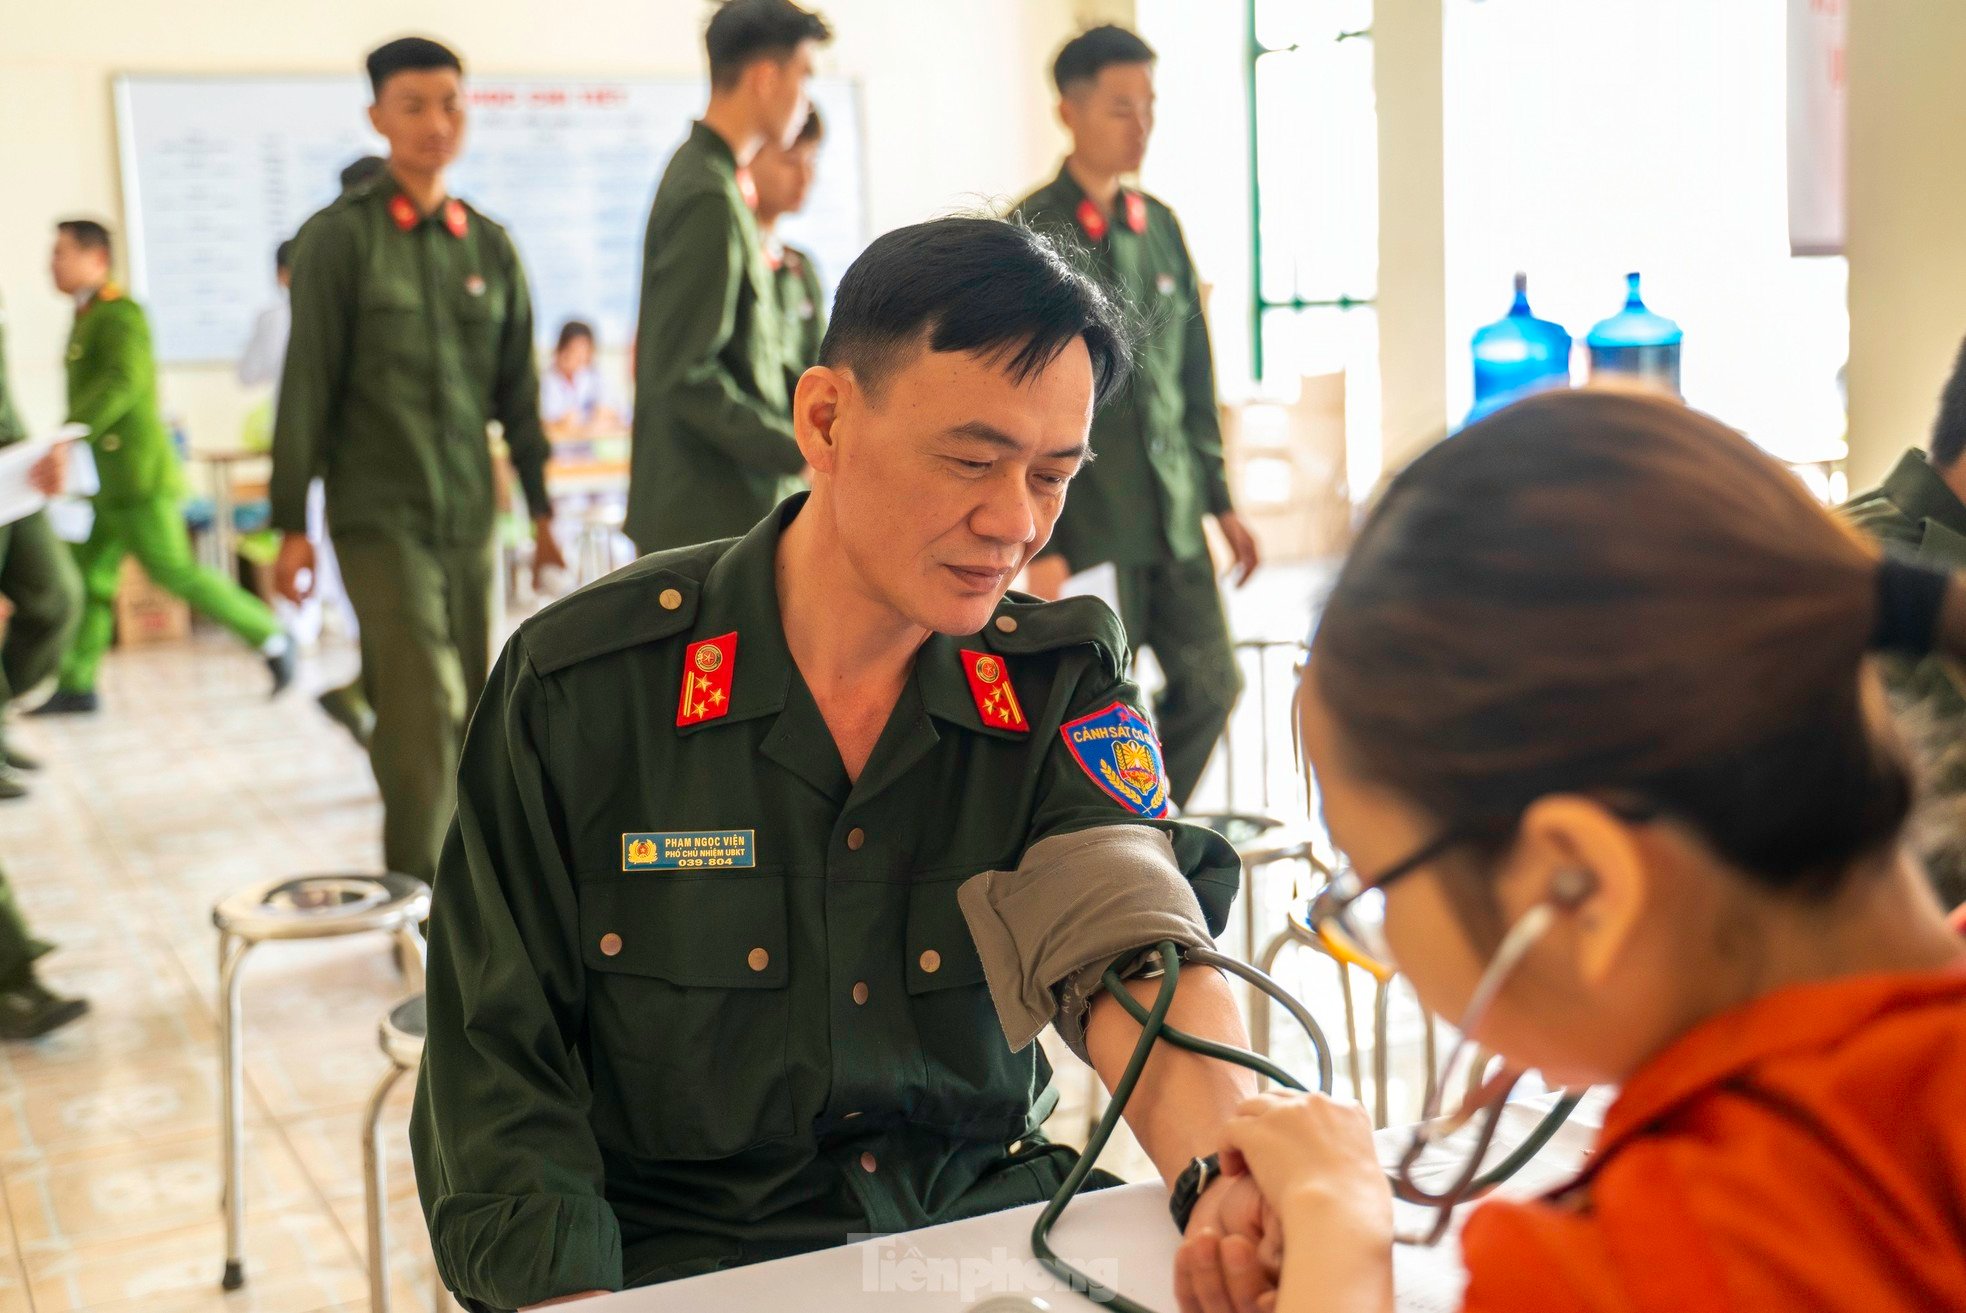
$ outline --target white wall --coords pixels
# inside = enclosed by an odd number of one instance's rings
[[[1851,486],[1868,487],[1883,477],[1905,447],[1926,442],[1942,387],[1966,327],[1966,170],[1960,163],[1966,144],[1966,83],[1958,59],[1966,47],[1966,5],[1918,0],[1863,0],[1849,7],[1848,259],[1852,340],[1849,368]]]
[[[52,0],[0,0],[0,292],[8,311],[7,365],[29,424],[45,432],[62,411],[61,353],[72,311],[50,288],[45,262],[55,219],[85,213],[122,225],[111,82],[121,72],[317,73],[357,71],[365,51],[395,35],[426,32],[457,47],[471,70],[503,74],[689,74],[701,69],[700,32],[709,7],[698,0],[583,0],[559,5],[523,0],[218,0],[92,0],[85,15]],[[837,33],[823,70],[862,81],[869,164],[868,198],[873,232],[949,211],[1008,201],[1051,174],[1062,146],[1047,73],[1056,48],[1084,22],[1130,17],[1129,0],[820,0]],[[166,369],[162,383],[166,408],[184,419],[198,447],[233,446],[249,402],[223,366]]]

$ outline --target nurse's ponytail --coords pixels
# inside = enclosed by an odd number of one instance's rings
[[[1314,677],[1359,769],[1449,825],[1505,843],[1515,820],[1538,797],[1571,791],[1635,796],[1696,829],[1722,857],[1763,884],[1804,894],[1829,893],[1857,858],[1896,841],[1914,799],[1908,752],[1891,722],[1866,654],[1881,647],[1939,649],[1966,658],[1966,585],[1912,566],[1885,566],[1877,548],[1814,502],[1793,475],[1736,432],[1667,398],[1589,390],[1529,398],[1437,445],[1392,481],[1337,580],[1315,637]]]

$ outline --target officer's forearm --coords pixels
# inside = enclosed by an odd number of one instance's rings
[[[1240,1102],[1255,1092],[1257,1078],[1248,1070],[1160,1043],[1150,1057],[1126,1110],[1127,1122],[1169,1187],[1193,1158],[1209,1154],[1219,1148],[1221,1128]],[[1232,991],[1220,973],[1211,968],[1184,968],[1166,1022],[1189,1034],[1246,1049],[1248,1040]],[[1142,1030],[1116,999],[1103,992],[1096,996],[1086,1025],[1087,1052],[1108,1091],[1120,1080]],[[1128,992],[1150,1006],[1161,984],[1159,979],[1128,980]]]

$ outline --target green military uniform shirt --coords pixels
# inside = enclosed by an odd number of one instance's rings
[[[1095,415],[1090,437],[1095,459],[1075,478],[1047,551],[1062,554],[1074,572],[1106,561],[1123,566],[1199,558],[1207,553],[1202,517],[1233,509],[1225,471],[1210,342],[1201,307],[1199,282],[1173,211],[1145,193],[1123,189],[1108,221],[1064,168],[1056,179],[1024,200],[1015,212],[1035,228],[1087,249],[1103,284],[1127,305],[1141,330],[1129,383]]]
[[[782,245],[775,256],[767,257],[773,271],[775,296],[783,318],[782,342],[788,362],[788,395],[804,370],[817,364],[826,326],[826,300],[817,270],[809,254],[792,245]]]
[[[738,186],[734,155],[722,137],[699,121],[670,161],[656,193],[646,230],[638,331],[631,481],[624,530],[642,552],[713,541],[745,533],[774,507],[805,463],[792,433],[780,310],[755,222]]]
[[[307,221],[298,235],[291,294],[292,328],[279,392],[271,492],[272,527],[283,532],[305,533],[307,490],[312,478],[324,476],[329,527],[336,535],[357,530],[397,531],[439,546],[482,543],[491,536],[496,505],[487,425],[497,420],[531,513],[548,511],[544,472],[548,449],[539,418],[531,301],[518,253],[505,230],[462,201],[450,200],[422,216],[390,174],[352,190]]]
[[[507,646],[466,742],[456,819],[435,884],[428,985],[428,1036],[411,1130],[417,1175],[440,1272],[471,1305],[510,1308],[572,1291],[644,1284],[1032,1202],[1052,1194],[1071,1159],[1054,1145],[1006,1152],[1033,1132],[1049,1073],[1037,1045],[1010,1051],[956,894],[978,872],[1014,869],[1027,848],[1046,837],[1117,824],[1151,824],[1167,831],[1213,931],[1220,931],[1239,883],[1237,856],[1219,836],[1137,811],[1079,761],[1061,728],[1138,705],[1117,620],[1098,601],[1009,598],[980,636],[930,638],[862,776],[849,783],[828,728],[786,649],[773,573],[780,532],[805,501],[799,496],[740,539],[649,557],[529,619]],[[1023,732],[985,722],[965,678],[964,648],[997,661],[1028,721]]]
[[[101,488],[93,499],[98,508],[125,509],[183,496],[184,484],[180,461],[160,412],[149,325],[141,308],[113,284],[104,286],[76,315],[65,355],[69,422],[86,425]]]
[[[0,448],[24,441],[27,435],[25,426],[16,409],[12,398],[6,366],[5,343],[6,316],[4,306],[0,304]]]
[[[1907,726],[1923,743],[1932,761],[1916,842],[1948,905],[1966,900],[1966,695],[1962,695],[1957,666],[1936,654],[1919,661],[1893,656],[1881,659],[1880,668],[1896,702],[1913,710]],[[1945,570],[1966,570],[1966,507],[1920,449],[1908,450],[1882,484],[1847,503],[1841,511],[1854,525],[1898,555]]]

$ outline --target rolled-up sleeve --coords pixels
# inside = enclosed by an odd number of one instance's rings
[[[1240,884],[1240,861],[1230,844],[1212,831],[1162,817],[1152,787],[1140,793],[1105,780],[1098,754],[1073,749],[1074,726],[1147,725],[1137,688],[1124,680],[1075,701],[1077,710],[1048,749],[1032,834],[1016,869],[983,873],[966,881],[958,896],[1008,1042],[1019,1050],[1052,1023],[1071,1048],[1082,1053],[1084,1015],[1105,969],[1165,940],[1186,947],[1209,947],[1225,926]],[[1165,778],[1156,747],[1153,763],[1164,791]]]
[[[620,1225],[603,1195],[604,1165],[588,1118],[592,1092],[575,1044],[585,1006],[583,970],[576,945],[576,894],[559,836],[557,804],[544,767],[546,737],[539,680],[516,636],[502,657],[467,737],[458,781],[458,811],[443,848],[434,890],[427,979],[428,1032],[411,1127],[417,1182],[438,1268],[447,1287],[472,1309],[511,1309],[570,1293],[622,1285]]]

